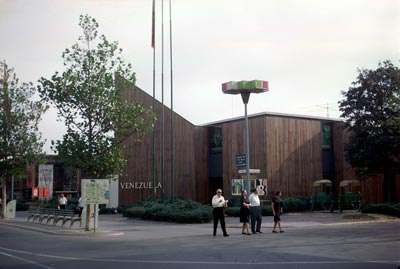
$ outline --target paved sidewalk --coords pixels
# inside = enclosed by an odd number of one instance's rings
[[[98,236],[102,237],[111,236],[127,236],[133,239],[171,238],[174,237],[210,234],[212,230],[212,223],[200,224],[182,224],[148,221],[137,219],[125,218],[120,214],[99,216],[99,226],[95,233],[85,231],[79,228],[77,222],[72,228],[57,226],[27,222],[27,212],[17,212],[17,219],[9,220],[1,220],[0,225],[5,225],[48,234],[70,236]],[[344,213],[309,212],[301,213],[290,213],[282,215],[282,228],[286,230],[293,229],[319,227],[330,225],[347,225],[351,224],[356,225],[380,222],[400,222],[399,218],[392,218],[375,215],[376,220],[370,220],[364,221],[344,217],[358,214],[354,211],[348,211]],[[226,217],[228,233],[240,233],[241,223],[239,223],[239,218],[233,217]],[[272,230],[273,220],[271,216],[263,217],[262,229]]]

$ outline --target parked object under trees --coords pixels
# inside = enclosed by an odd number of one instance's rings
[[[135,75],[130,64],[125,62],[121,57],[122,50],[118,46],[118,42],[111,42],[103,35],[98,35],[98,24],[95,19],[87,15],[80,15],[79,25],[82,29],[83,33],[78,42],[63,52],[62,57],[64,61],[65,70],[61,73],[57,72],[49,79],[41,77],[39,91],[42,97],[58,109],[58,115],[65,123],[68,130],[61,141],[52,141],[52,149],[57,152],[67,166],[79,168],[86,178],[105,178],[120,173],[126,161],[121,148],[126,146],[125,140],[133,136],[140,141],[140,136],[152,131],[156,118],[152,112],[141,104],[136,102],[128,102],[122,99],[119,91],[116,86],[117,77],[123,78],[125,82],[131,85],[135,84]]]
[[[1,86],[0,96],[0,173],[2,181],[2,217],[6,218],[6,207],[7,201],[6,197],[7,182],[10,182],[12,176],[17,177],[27,175],[27,167],[33,163],[36,163],[43,158],[42,149],[44,144],[41,140],[41,135],[38,130],[38,123],[43,113],[48,107],[42,102],[38,101],[34,101],[35,88],[32,83],[20,83],[13,69],[8,67],[5,61],[0,63],[0,88]]]
[[[360,69],[357,79],[347,91],[343,92],[344,98],[340,103],[341,116],[346,119],[346,127],[348,128],[350,135],[348,142],[345,148],[347,161],[356,169],[356,173],[361,179],[371,175],[380,173],[384,175],[384,200],[388,202],[393,202],[398,200],[399,198],[394,185],[396,174],[400,174],[400,69],[389,61],[385,61],[379,65],[376,70]]]

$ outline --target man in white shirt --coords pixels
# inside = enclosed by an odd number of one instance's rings
[[[254,189],[252,194],[249,196],[251,217],[251,229],[253,234],[259,233],[263,233],[261,231],[261,226],[262,220],[260,202],[258,194],[258,188]]]
[[[218,224],[218,220],[220,221],[222,230],[225,237],[229,236],[226,231],[224,215],[224,208],[227,207],[228,200],[227,202],[222,195],[222,190],[218,189],[212,199],[213,212],[214,224],[213,236],[216,236],[216,233]]]
[[[66,209],[67,199],[68,198],[64,197],[64,194],[61,194],[59,201],[59,209]]]

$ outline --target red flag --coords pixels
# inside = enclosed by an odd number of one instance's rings
[[[155,44],[155,0],[153,0],[152,11],[152,40],[151,47],[154,48]]]

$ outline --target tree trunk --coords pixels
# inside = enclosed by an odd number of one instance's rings
[[[397,198],[395,184],[395,173],[391,171],[386,172],[385,170],[384,177],[383,187],[384,197],[384,202],[388,203],[392,203],[396,202]]]
[[[86,224],[85,231],[90,231],[90,214],[91,216],[90,204],[86,205]]]
[[[81,170],[78,168],[76,171],[76,185],[77,183],[76,189],[79,194],[81,191]],[[81,195],[80,196],[81,198]]]
[[[6,208],[7,202],[6,189],[7,187],[6,182],[6,180],[7,182],[6,177],[2,177],[2,218],[5,219],[6,219]]]

